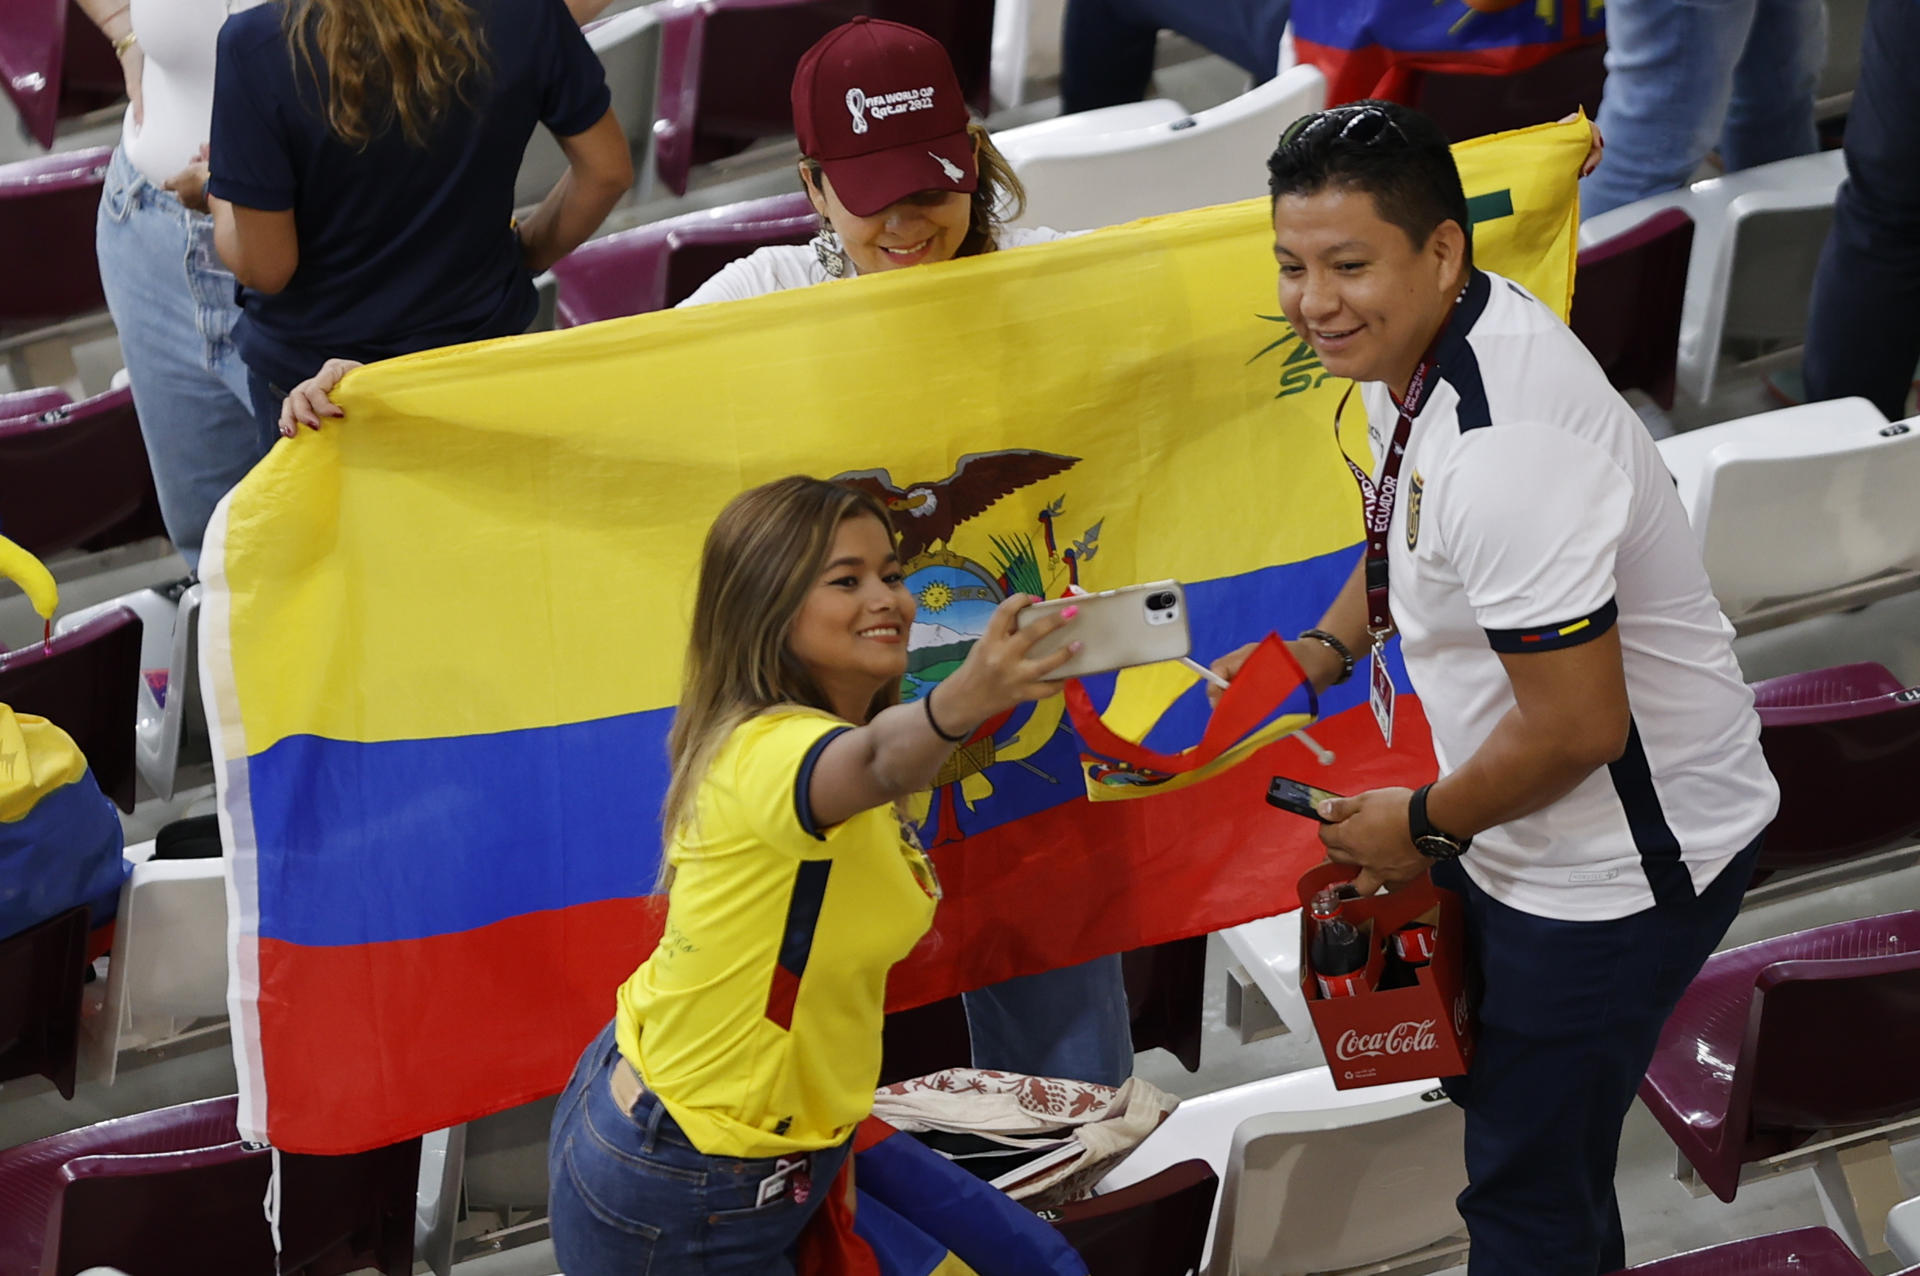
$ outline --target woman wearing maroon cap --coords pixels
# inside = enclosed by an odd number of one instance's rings
[[[801,152],[800,179],[822,221],[821,231],[809,245],[766,247],[723,268],[681,305],[736,300],[837,278],[935,262],[1060,238],[1055,230],[1005,228],[1002,219],[1018,213],[1025,192],[982,126],[972,121],[947,52],[935,39],[915,28],[862,16],[828,33],[802,57],[790,93]]]
[[[941,261],[1061,238],[1054,229],[1006,229],[1002,215],[1017,215],[1025,194],[981,125],[971,120],[948,54],[929,34],[900,24],[859,16],[824,37],[801,58],[791,89],[795,128],[801,147],[800,178],[823,224],[810,244],[768,246],[724,267],[681,305],[735,300],[850,276]],[[975,1067],[1120,1085],[1132,1074],[1133,1058],[1128,1009],[1118,954],[1010,981],[964,994]]]

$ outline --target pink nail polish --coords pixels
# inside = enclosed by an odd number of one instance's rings
[[[1073,605],[1063,609],[1061,614],[1064,619],[1070,620],[1077,616],[1079,609],[1077,605]]]

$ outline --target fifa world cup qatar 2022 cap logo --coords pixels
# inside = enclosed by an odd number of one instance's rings
[[[866,94],[859,87],[848,89],[845,99],[852,121],[852,129],[855,134],[865,134],[870,129],[865,115],[867,100]]]

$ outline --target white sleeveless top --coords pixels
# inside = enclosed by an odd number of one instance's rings
[[[123,125],[122,144],[131,163],[156,186],[177,174],[191,162],[199,148],[209,141],[217,34],[229,13],[250,8],[263,0],[131,0],[130,15],[144,58],[142,74],[143,123],[136,125],[129,106]]]

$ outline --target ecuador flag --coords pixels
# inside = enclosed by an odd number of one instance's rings
[[[1569,50],[1605,39],[1604,0],[1298,0],[1291,12],[1297,60],[1319,67],[1327,77],[1329,106],[1371,97],[1407,102],[1412,72],[1424,71],[1495,76],[1521,72]]]
[[[848,476],[894,506],[918,609],[905,694],[918,697],[953,668],[999,598],[1173,578],[1185,582],[1197,656],[1312,625],[1357,561],[1358,500],[1329,428],[1339,390],[1278,313],[1265,200],[1159,218],[1040,246],[718,305],[409,356],[355,373],[340,389],[348,421],[279,445],[217,511],[204,553],[204,669],[232,876],[233,1012],[243,1132],[290,1152],[350,1153],[553,1093],[659,931],[657,817],[699,547],[714,514],[742,488],[794,472]],[[1342,759],[1322,772],[1297,741],[1281,740],[1233,771],[1142,801],[1090,803],[1060,699],[988,723],[957,754],[916,810],[947,891],[931,938],[894,972],[889,998],[899,1008],[1026,973],[1235,924],[1289,907],[1297,873],[1320,857],[1311,829],[1264,806],[1268,772],[1308,773],[1341,790],[1428,778],[1434,765],[1418,704],[1403,694],[1394,750],[1381,750],[1358,681],[1325,698],[1314,736]],[[1582,123],[1481,139],[1458,148],[1482,265],[1521,280],[1563,314],[1570,298]],[[1165,714],[1156,740],[1200,737],[1205,705],[1195,690]]]

